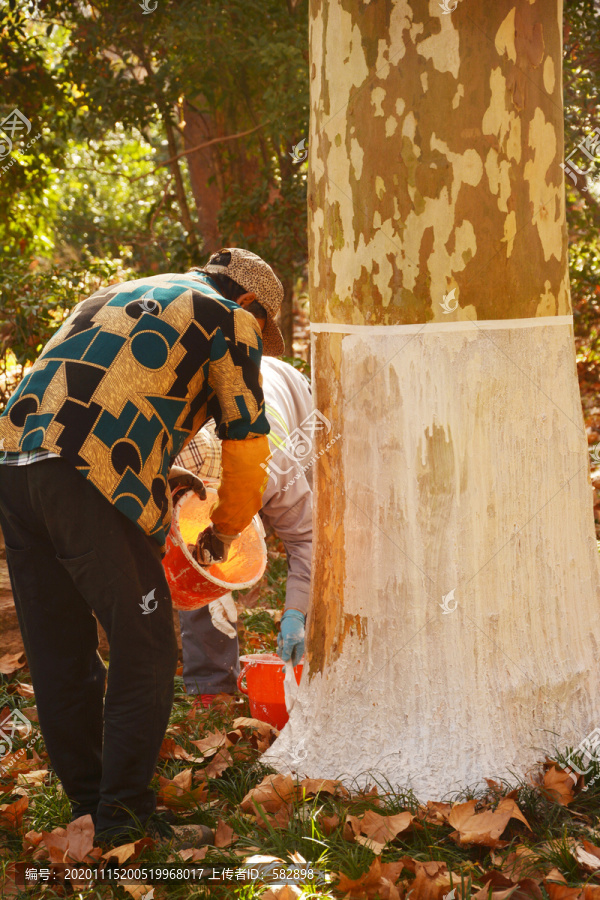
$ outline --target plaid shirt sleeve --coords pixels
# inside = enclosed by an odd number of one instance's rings
[[[199,476],[202,480],[220,482],[221,478],[221,440],[216,436],[214,420],[210,419],[206,425],[201,428],[175,459],[174,464],[185,468]]]

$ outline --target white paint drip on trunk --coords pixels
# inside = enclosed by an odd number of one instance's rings
[[[600,721],[599,685],[597,670],[600,630],[600,582],[586,441],[576,377],[571,325],[545,318],[545,328],[419,331],[408,341],[387,326],[382,335],[368,327],[341,339],[344,409],[333,429],[342,432],[342,470],[332,472],[336,487],[347,495],[342,526],[345,540],[344,613],[360,617],[363,635],[348,631],[337,658],[309,681],[307,665],[288,725],[262,759],[279,770],[367,784],[376,772],[397,787],[412,787],[421,800],[436,799],[488,777],[507,777],[524,771],[556,746],[577,745]],[[441,608],[442,598],[453,590],[457,610],[446,615]],[[341,341],[338,335],[316,333],[313,342]]]

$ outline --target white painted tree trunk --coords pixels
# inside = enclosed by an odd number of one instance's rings
[[[342,436],[316,463],[312,602],[305,669],[291,720],[263,759],[283,771],[366,782],[382,776],[397,787],[412,787],[421,799],[436,799],[489,777],[522,773],[556,746],[577,745],[600,721],[600,682],[596,671],[600,638],[600,573],[595,539],[587,446],[578,388],[569,300],[562,161],[559,0],[501,0],[492,5],[460,0],[456,12],[445,16],[437,2],[394,0],[389,4],[312,0],[311,283],[315,403]],[[457,310],[450,299],[442,306],[444,292],[456,288]]]

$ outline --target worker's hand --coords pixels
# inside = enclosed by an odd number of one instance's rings
[[[230,547],[232,543],[239,535],[226,535],[216,530],[211,523],[198,537],[193,552],[193,556],[200,565],[209,566],[217,562],[224,562],[227,560]]]
[[[280,632],[278,636],[277,647],[277,652],[283,661],[287,662],[291,660],[295,667],[300,661],[304,653],[305,627],[305,615],[297,609],[286,609],[280,622]]]
[[[202,500],[206,500],[206,489],[203,482],[199,477],[183,467],[173,465],[168,473],[168,481],[171,492],[173,496],[178,492],[186,490],[193,490],[196,495]]]
[[[237,610],[231,592],[222,597],[212,601],[208,604],[208,608],[213,626],[218,630],[227,636],[233,639],[237,636]]]

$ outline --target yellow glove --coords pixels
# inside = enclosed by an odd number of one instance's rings
[[[222,478],[218,493],[218,503],[212,510],[211,519],[217,531],[226,535],[237,535],[245,529],[262,506],[262,496],[268,482],[267,462],[271,455],[267,435],[241,440],[222,440]]]

